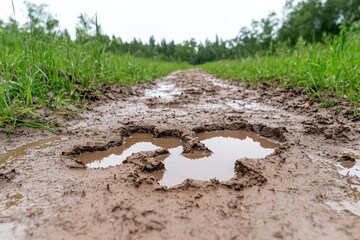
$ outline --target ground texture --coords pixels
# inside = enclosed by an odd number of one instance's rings
[[[67,125],[59,129],[56,135],[32,129],[17,129],[10,135],[0,131],[0,239],[360,239],[360,187],[359,175],[347,173],[342,164],[358,164],[360,152],[360,123],[346,103],[340,103],[331,109],[319,108],[319,103],[309,100],[302,91],[289,90],[263,85],[253,89],[237,83],[217,79],[199,70],[177,71],[162,79],[136,86],[129,90],[111,86],[103,90],[104,95],[84,106],[88,111],[70,117],[59,119]],[[181,139],[186,151],[207,151],[196,138],[195,133],[218,130],[245,130],[254,132],[280,145],[273,154],[263,159],[239,159],[234,167],[236,174],[234,178],[224,182],[213,179],[209,181],[188,180],[172,188],[161,187],[147,172],[155,170],[159,167],[155,157],[167,153],[160,151],[138,153],[130,157],[121,165],[104,169],[90,169],[75,160],[77,154],[105,149],[122,144],[132,133],[141,132],[151,133],[156,137],[175,137]]]

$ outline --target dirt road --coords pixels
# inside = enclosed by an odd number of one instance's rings
[[[360,122],[346,105],[341,103],[331,109],[321,108],[300,91],[279,89],[265,85],[252,89],[237,83],[217,79],[199,70],[178,71],[148,84],[137,85],[130,90],[110,86],[105,90],[104,96],[87,106],[88,111],[66,119],[61,119],[67,126],[59,129],[58,134],[54,135],[38,130],[18,129],[11,135],[0,132],[0,239],[360,239],[360,167]],[[197,138],[197,133],[210,132],[220,130],[244,130],[252,132],[278,145],[273,154],[261,159],[239,159],[236,163],[234,178],[224,181],[214,179],[210,181],[188,180],[171,188],[161,186],[149,172],[159,170],[161,164],[156,157],[165,154],[167,150],[161,150],[136,153],[119,165],[101,169],[91,168],[76,160],[78,154],[120,146],[133,133],[149,133],[156,137],[169,137],[181,140],[184,151],[206,151],[207,147]]]

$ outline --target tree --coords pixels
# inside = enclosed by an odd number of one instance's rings
[[[28,31],[32,33],[32,35],[38,37],[38,38],[43,37],[46,35],[51,35],[55,36],[58,31],[59,25],[59,21],[52,16],[51,14],[46,11],[47,5],[45,4],[36,5],[36,4],[25,2],[27,9],[29,20],[30,21],[25,24],[27,31]]]
[[[282,26],[279,31],[279,41],[289,41],[291,45],[295,45],[298,38],[301,36],[308,42],[317,41],[321,40],[322,34],[322,27],[321,14],[323,9],[321,0],[310,0],[298,3],[292,12],[289,13]]]
[[[337,35],[340,31],[340,26],[344,24],[349,25],[353,22],[360,20],[360,0],[328,0],[324,1],[320,0],[310,0],[299,2],[295,7],[293,1],[294,0],[288,0],[285,6],[286,17],[279,31],[278,37],[279,41],[289,41],[290,45],[295,45],[300,35],[306,42],[321,41],[324,33],[331,35]]]

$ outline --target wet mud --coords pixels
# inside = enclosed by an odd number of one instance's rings
[[[352,113],[352,107],[346,102],[338,102],[335,109],[320,108],[321,103],[309,98],[300,90],[282,89],[264,84],[252,88],[230,81],[218,79],[199,70],[175,72],[166,77],[128,89],[117,87],[113,85],[104,87],[99,97],[89,95],[88,111],[61,120],[66,126],[57,128],[57,134],[50,134],[37,129],[16,128],[10,136],[4,131],[0,132],[0,239],[360,239],[360,179],[359,175],[360,137],[359,123]]]
[[[152,134],[134,134],[127,138],[121,146],[117,147],[111,147],[104,151],[89,152],[75,156],[75,159],[89,168],[105,168],[119,165],[123,163],[131,163],[142,167],[141,170],[147,172],[157,172],[152,174],[159,183],[166,186],[171,187],[181,183],[187,179],[202,180],[209,181],[212,179],[217,179],[222,181],[232,179],[236,173],[235,163],[237,159],[252,158],[264,158],[274,152],[274,149],[280,146],[260,137],[253,133],[244,131],[221,131],[207,132],[194,135],[193,140],[188,134],[181,138],[154,138]],[[189,141],[192,151],[184,151],[184,146],[189,146]],[[198,144],[194,150],[194,143]]]

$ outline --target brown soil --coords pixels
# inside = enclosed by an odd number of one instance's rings
[[[68,126],[58,129],[57,136],[38,130],[22,128],[14,130],[11,136],[0,131],[0,239],[275,239],[360,239],[360,184],[359,177],[339,175],[338,168],[341,162],[359,162],[360,150],[360,136],[359,119],[353,116],[351,108],[345,103],[340,103],[332,109],[321,109],[318,102],[310,100],[300,91],[280,89],[264,85],[251,89],[234,82],[219,80],[199,70],[177,72],[147,84],[138,85],[129,90],[109,87],[103,98],[93,98],[95,102],[85,106],[89,111],[63,121]],[[231,180],[222,182],[215,179],[208,181],[188,180],[172,188],[160,186],[149,172],[156,171],[164,167],[157,157],[168,153],[166,149],[134,154],[121,165],[104,169],[89,169],[74,157],[81,153],[106,150],[110,147],[121,145],[132,133],[151,133],[156,137],[174,137],[182,140],[185,153],[202,152],[207,153],[211,151],[195,137],[195,133],[216,130],[244,130],[254,132],[280,145],[273,154],[263,159],[239,159],[234,166],[236,174]]]

